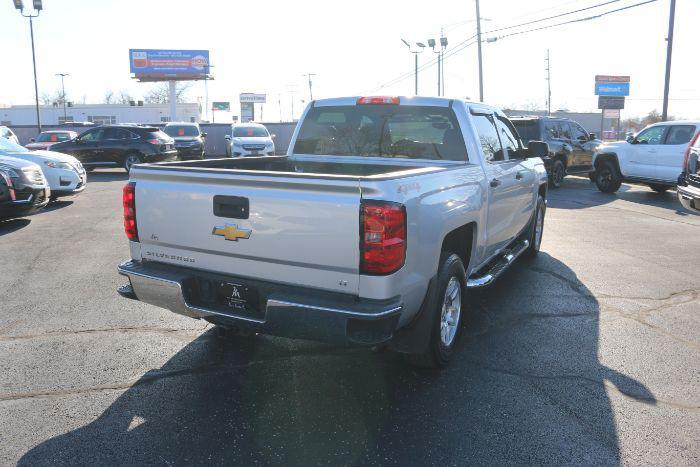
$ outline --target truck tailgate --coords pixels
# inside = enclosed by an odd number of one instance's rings
[[[131,180],[135,183],[136,215],[142,259],[155,261],[226,274],[355,294],[359,288],[359,227],[360,191],[358,180],[346,180],[255,175],[240,175],[236,173],[154,170],[144,167],[132,169]],[[247,203],[248,213],[243,212]]]

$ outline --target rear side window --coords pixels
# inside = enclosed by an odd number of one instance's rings
[[[352,105],[348,106],[313,107],[305,116],[294,147],[294,154],[300,154],[381,157],[466,161],[468,158],[462,134],[452,109],[445,107],[386,105]]]
[[[545,133],[545,138],[548,140],[557,140],[563,138],[562,131],[561,127],[559,122],[553,121],[547,121],[544,123]]]
[[[672,125],[669,130],[667,138],[665,144],[672,145],[688,144],[693,137],[695,133],[695,126],[691,125]]]
[[[513,120],[511,121],[516,128],[519,135],[524,143],[526,144],[530,141],[534,140],[539,141],[541,138],[539,129],[539,125],[537,120]]]
[[[484,157],[487,161],[492,162],[504,160],[504,153],[499,139],[494,120],[492,115],[478,114],[473,114],[472,116]]]

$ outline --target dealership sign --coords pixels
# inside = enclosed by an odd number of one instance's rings
[[[628,96],[630,87],[630,76],[606,75],[595,75],[595,95],[604,96]]]
[[[240,93],[240,103],[266,103],[266,94],[243,93]]]
[[[619,119],[620,117],[620,109],[604,109],[603,112],[603,118],[612,119]]]
[[[149,49],[130,49],[130,71],[137,79],[154,80],[203,79],[208,73],[209,69],[209,50],[171,50]]]

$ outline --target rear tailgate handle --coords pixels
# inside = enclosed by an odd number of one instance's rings
[[[249,219],[249,199],[244,197],[235,196],[215,195],[213,202],[213,211],[215,216],[220,217],[239,219]]]

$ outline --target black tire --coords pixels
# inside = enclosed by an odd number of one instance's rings
[[[668,185],[658,184],[649,184],[649,187],[654,191],[660,194],[662,194],[666,192],[670,187]]]
[[[412,355],[410,359],[411,363],[417,366],[428,368],[440,368],[447,365],[453,354],[456,345],[460,337],[463,318],[466,310],[466,275],[464,266],[459,256],[450,252],[442,252],[437,279],[437,298],[434,304],[434,313],[429,343],[424,353],[417,355]],[[459,294],[455,323],[454,317],[455,313],[450,311],[450,307],[445,308],[448,286],[453,290],[457,290]],[[451,299],[452,306],[457,299],[455,294]],[[445,329],[445,334],[443,337],[443,326]],[[456,289],[453,280],[457,282]],[[452,324],[445,324],[450,320]]]
[[[552,188],[559,188],[561,185],[566,174],[566,170],[564,164],[560,159],[556,159],[553,163],[552,167],[550,171],[549,180],[549,186]]]
[[[596,179],[595,181],[596,185],[601,192],[608,193],[614,193],[620,188],[622,181],[621,177],[614,163],[610,161],[604,161],[596,166]]]
[[[538,196],[537,206],[530,227],[528,237],[529,245],[523,254],[526,258],[533,259],[538,255],[543,234],[545,214],[546,214],[546,204],[542,196]]]
[[[87,173],[93,172],[95,169],[95,167],[89,167],[85,168],[85,170]]]
[[[136,153],[129,153],[124,156],[123,163],[123,168],[129,173],[132,165],[143,162],[141,156]]]

